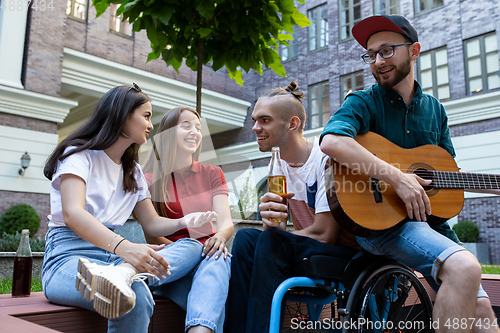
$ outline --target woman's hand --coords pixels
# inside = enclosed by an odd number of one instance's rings
[[[199,227],[206,223],[211,221],[218,216],[216,212],[212,211],[208,211],[206,212],[197,212],[185,215],[184,217],[180,219],[180,223],[185,225],[185,227],[190,228]]]
[[[207,260],[216,252],[215,261],[224,253],[224,259],[231,256],[231,255],[225,245],[226,243],[226,239],[218,233],[205,241],[202,253],[202,257],[206,257]]]
[[[171,275],[170,271],[171,267],[167,261],[157,251],[165,247],[165,245],[156,245],[132,243],[125,239],[115,250],[115,253],[121,257],[126,262],[134,266],[138,273],[149,272],[161,278],[166,278],[166,275]]]

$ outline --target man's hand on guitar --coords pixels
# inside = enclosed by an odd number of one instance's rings
[[[418,221],[427,221],[426,214],[431,216],[431,208],[430,201],[423,187],[431,184],[431,180],[426,180],[414,174],[410,174],[402,173],[402,176],[399,181],[392,185],[397,194],[403,201],[406,207],[409,218]]]
[[[280,196],[276,194],[268,192],[260,198],[259,210],[262,218],[263,223],[267,226],[271,228],[275,228],[280,227],[283,223],[276,223],[271,221],[271,219],[288,219],[288,215],[287,213],[288,207],[285,200]],[[295,193],[291,192],[287,194],[287,200],[293,197]],[[284,226],[281,227],[284,229]]]

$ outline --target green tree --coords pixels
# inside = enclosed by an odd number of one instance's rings
[[[476,243],[479,236],[480,231],[478,225],[470,221],[463,221],[456,223],[452,228],[455,232],[460,241],[466,243]]]
[[[117,11],[117,16],[123,13],[123,17],[133,24],[133,31],[146,30],[152,49],[148,56],[148,61],[162,57],[166,64],[178,71],[184,59],[187,66],[197,73],[197,111],[201,113],[202,64],[209,65],[215,71],[225,66],[231,79],[235,79],[238,84],[243,84],[242,73],[240,68],[248,72],[252,69],[261,74],[264,66],[283,76],[287,75],[277,52],[279,44],[288,45],[294,25],[304,27],[310,24],[308,18],[298,11],[293,0],[277,0],[271,1],[255,0],[92,0],[98,16],[104,13],[111,3],[121,4]],[[298,2],[304,4],[304,0]]]
[[[0,235],[5,232],[9,234],[15,234],[16,232],[20,232],[24,229],[30,229],[30,236],[32,236],[38,231],[40,224],[40,218],[38,214],[34,208],[31,205],[24,203],[12,206],[8,209],[5,212],[0,218]]]

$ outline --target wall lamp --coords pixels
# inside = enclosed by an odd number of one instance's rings
[[[21,167],[23,167],[18,170],[19,175],[23,176],[25,171],[29,166],[31,158],[30,155],[26,152],[22,155],[21,160]]]

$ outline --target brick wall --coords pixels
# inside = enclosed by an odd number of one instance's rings
[[[480,229],[480,242],[485,242],[489,244],[490,258],[490,263],[500,264],[500,197],[492,197],[490,198],[484,198],[466,199],[463,210],[458,216],[459,221],[470,220],[478,225]],[[452,126],[450,130],[452,137],[471,135],[491,131],[498,131],[500,128],[500,118]]]
[[[500,130],[500,118],[496,118],[494,119],[490,119],[482,121],[475,122],[452,126],[450,128],[450,132],[452,137],[464,136],[469,135],[487,132]]]
[[[146,63],[147,56],[151,49],[145,31],[135,33],[134,38],[118,34],[110,31],[110,13],[109,9],[97,19],[95,7],[90,7],[87,21],[79,21],[66,17],[66,2],[56,2],[53,10],[39,11],[33,11],[30,24],[28,53],[25,70],[26,74],[25,89],[54,96],[59,96],[61,87],[61,73],[64,47],[90,54],[187,83],[196,85],[196,73],[184,65],[180,68],[178,73],[171,67],[167,67],[163,60],[156,60]],[[247,89],[237,84],[227,76],[227,72],[223,69],[215,73],[208,67],[204,65],[203,76],[203,87],[215,91],[234,97],[250,100],[250,95]]]
[[[469,220],[477,224],[480,230],[479,242],[485,242],[489,243],[490,259],[492,263],[500,264],[500,217],[499,213],[500,209],[500,197],[491,197],[487,198],[483,198],[467,199],[462,211],[458,216],[458,220],[461,221]]]
[[[47,216],[50,212],[50,200],[48,194],[42,194],[22,192],[2,191],[0,189],[0,216],[10,207],[17,204],[26,203],[32,206],[37,212],[40,218],[40,227],[38,231],[34,236],[40,237],[44,237],[47,230]]]
[[[38,11],[31,10],[31,18],[29,36],[29,41],[27,60],[25,71],[25,89],[53,96],[59,96],[61,87],[61,75],[63,55],[64,28],[66,20],[66,2],[60,1],[53,1],[53,11],[47,8],[45,11],[37,10]]]
[[[50,133],[56,133],[57,129],[57,124],[52,122],[41,120],[10,114],[0,112],[0,125],[18,128],[36,131]]]
[[[254,102],[264,90],[272,87],[285,86],[293,79],[299,80],[299,88],[307,93],[303,104],[308,111],[308,86],[328,80],[330,87],[330,112],[335,112],[341,105],[343,98],[340,87],[340,76],[362,70],[364,74],[364,86],[368,87],[375,82],[368,66],[361,61],[360,56],[364,51],[354,39],[339,41],[339,11],[338,0],[328,0],[329,45],[326,49],[312,52],[308,51],[308,29],[295,27],[295,38],[299,45],[298,57],[284,64],[287,74],[287,78],[282,78],[270,70],[265,70],[262,76],[252,72],[244,75],[245,87],[253,97],[249,101]],[[500,29],[500,12],[495,0],[467,1],[454,0],[446,1],[444,7],[422,15],[414,15],[413,0],[400,0],[400,12],[412,22],[419,34],[419,40],[422,46],[422,52],[440,47],[447,46],[448,53],[451,99],[466,97],[465,68],[462,40]],[[233,131],[216,135],[214,139],[218,147],[255,140],[252,136],[243,131]],[[500,124],[498,120],[490,123],[484,122],[455,126],[452,130],[452,136],[476,133],[493,128],[498,128]],[[373,15],[373,0],[361,0],[362,18]],[[308,10],[325,3],[325,1],[315,0],[299,7],[304,14]],[[500,46],[500,32],[497,36]]]

